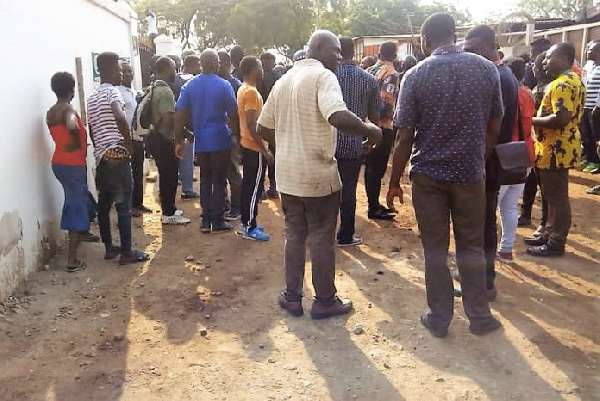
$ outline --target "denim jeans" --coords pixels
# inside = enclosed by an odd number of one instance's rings
[[[143,141],[132,140],[132,160],[131,160],[133,180],[132,207],[137,209],[141,208],[143,204],[144,188],[143,184],[144,178],[143,174],[145,154],[144,143]]]
[[[96,183],[98,191],[98,222],[102,241],[107,248],[113,245],[111,232],[110,211],[114,202],[117,211],[118,223],[121,245],[121,254],[130,254],[132,245],[131,213],[132,189],[133,185],[131,163],[125,160],[113,161],[102,160],[97,166]]]
[[[525,184],[507,185],[503,185],[500,189],[498,199],[498,203],[500,211],[502,229],[502,233],[499,250],[501,252],[512,252],[515,240],[518,223],[518,206],[519,200],[524,190]]]
[[[226,150],[211,152],[201,152],[196,154],[200,168],[200,200],[203,212],[203,222],[206,224],[219,224],[224,222],[225,203],[227,186],[227,178],[231,162],[231,148]]]
[[[340,226],[337,235],[338,242],[343,243],[350,243],[355,235],[356,195],[358,181],[362,164],[362,159],[338,159],[338,169],[342,184],[340,211]]]
[[[485,219],[485,186],[483,180],[470,184],[455,184],[439,182],[423,174],[414,173],[411,177],[413,202],[425,257],[425,275],[427,298],[433,324],[440,329],[447,328],[452,319],[454,302],[453,283],[447,263],[450,234],[450,219],[452,219],[456,248],[457,265],[462,279],[463,303],[466,314],[471,322],[476,324],[490,318],[491,314],[488,304],[485,277],[485,259],[483,253],[484,236],[483,227]]]
[[[182,185],[182,191],[185,195],[194,192],[193,184],[194,162],[194,141],[189,141],[184,142],[184,149],[183,158],[179,162],[179,170],[180,178]]]
[[[281,194],[283,212],[285,217],[285,257],[286,292],[288,301],[300,301],[302,297],[305,270],[307,237],[310,237],[310,250],[312,262],[312,280],[316,299],[325,304],[330,304],[336,295],[335,280],[335,264],[336,258],[335,235],[340,199],[340,192],[336,192],[328,196],[322,197],[299,197],[285,194]]]

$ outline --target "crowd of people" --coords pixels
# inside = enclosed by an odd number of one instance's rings
[[[267,52],[258,57],[248,56],[239,44],[228,50],[205,49],[200,55],[187,51],[180,66],[177,58],[161,57],[155,61],[153,83],[142,93],[132,89],[133,70],[114,53],[101,53],[96,60],[102,83],[88,99],[87,114],[97,167],[98,222],[107,260],[119,258],[119,264],[145,262],[150,255],[132,249],[131,218],[152,211],[143,204],[143,165],[146,152],[156,160],[163,225],[189,224],[191,220],[175,205],[178,182],[182,181],[181,200],[199,199],[202,209],[200,228],[206,234],[233,232],[232,222],[242,218],[237,231],[245,240],[269,241],[268,229],[258,223],[259,203],[264,198],[280,198],[285,221],[285,289],[279,295],[279,305],[293,316],[304,315],[303,300],[307,238],[311,237],[312,280],[315,296],[310,315],[316,320],[351,312],[353,302],[338,297],[335,285],[336,247],[359,246],[364,240],[355,233],[357,187],[363,165],[369,220],[392,220],[397,216],[396,197],[403,201],[402,177],[409,163],[413,205],[424,250],[428,309],[421,317],[422,324],[435,336],[445,337],[453,315],[454,296],[462,296],[471,332],[480,336],[502,327],[492,315],[488,303],[497,299],[495,260],[512,262],[517,226],[531,225],[531,211],[538,185],[543,195],[543,223],[526,241],[530,255],[542,257],[563,256],[570,227],[569,171],[580,166],[583,137],[584,171],[596,174],[600,168],[597,144],[600,139],[600,44],[592,41],[586,52],[592,64],[584,66],[582,79],[575,71],[575,48],[569,43],[533,42],[531,56],[501,59],[494,30],[484,24],[469,30],[462,45],[457,45],[454,19],[447,13],[435,13],[421,27],[422,62],[410,55],[398,58],[396,42],[382,43],[378,56],[355,62],[353,39],[324,31],[314,32],[305,49],[294,54],[292,69],[277,65],[275,56]],[[59,102],[48,111],[47,122],[56,145],[52,169],[66,191],[61,227],[71,233],[67,271],[80,271],[86,265],[77,259],[77,244],[89,235],[90,203],[86,180],[86,130],[71,105],[75,82],[70,73],[57,73],[51,81]],[[447,264],[451,221],[454,232],[458,270],[451,274]],[[114,203],[117,211],[120,247],[112,242],[109,213]],[[381,203],[382,182],[392,153],[392,169],[386,201]],[[200,194],[193,189],[194,164],[200,167]],[[498,246],[496,215],[500,209],[502,235]],[[452,277],[461,283],[461,290],[454,289]],[[600,186],[588,191],[598,195]],[[517,207],[523,194],[521,214]]]

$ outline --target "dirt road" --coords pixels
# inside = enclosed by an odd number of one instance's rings
[[[89,264],[88,270],[73,274],[63,272],[64,252],[47,269],[34,274],[0,309],[0,400],[385,400],[600,400],[600,244],[600,199],[587,196],[584,191],[592,183],[591,176],[577,173],[571,182],[574,225],[566,258],[542,261],[526,256],[520,238],[532,231],[520,228],[515,265],[499,265],[499,297],[492,310],[504,323],[504,330],[479,339],[469,333],[460,299],[456,301],[455,316],[448,339],[433,339],[417,321],[426,305],[422,253],[412,208],[405,204],[395,223],[372,223],[365,218],[364,188],[360,187],[356,234],[363,236],[366,245],[339,252],[337,282],[339,293],[354,300],[356,311],[352,315],[324,321],[287,317],[275,303],[283,284],[282,257],[283,244],[282,215],[279,202],[267,201],[260,206],[259,219],[274,236],[268,244],[245,241],[234,235],[202,235],[199,230],[199,204],[193,201],[179,204],[194,221],[187,227],[161,227],[159,213],[134,221],[134,236],[138,247],[152,254],[152,260],[143,266],[122,268],[102,260],[102,244],[84,244],[82,255]],[[147,184],[147,204],[157,209],[154,184]]]

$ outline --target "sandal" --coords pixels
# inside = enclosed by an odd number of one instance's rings
[[[78,272],[86,269],[88,267],[87,266],[86,262],[79,260],[77,265],[73,266],[71,266],[67,265],[64,269],[66,272],[71,273]]]
[[[98,243],[100,241],[100,237],[99,237],[95,235],[90,232],[85,232],[87,233],[84,233],[81,240],[84,242]]]
[[[120,254],[121,249],[120,248],[119,246],[113,246],[108,250],[106,252],[104,258],[106,260],[113,260],[117,258]]]
[[[122,255],[119,261],[119,265],[126,265],[130,264],[141,263],[149,260],[150,256],[146,253],[138,251],[132,251],[132,252],[129,256],[125,257]]]

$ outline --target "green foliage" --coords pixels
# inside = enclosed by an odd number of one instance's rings
[[[593,8],[599,4],[599,0],[521,0],[519,3],[519,10],[527,13],[536,18],[555,18],[576,19],[581,17],[583,10]]]

